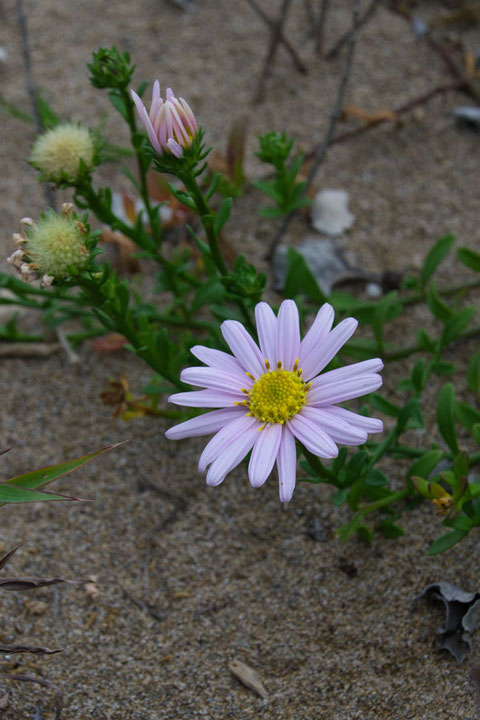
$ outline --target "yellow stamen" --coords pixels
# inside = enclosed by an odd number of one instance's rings
[[[260,430],[264,428],[268,423],[284,423],[298,413],[305,404],[307,390],[311,387],[301,380],[297,371],[289,371],[281,369],[281,362],[278,362],[276,370],[267,372],[257,379],[248,393],[248,399],[245,403],[250,411],[250,415],[255,417],[263,423]]]

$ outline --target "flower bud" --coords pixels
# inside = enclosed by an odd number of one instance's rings
[[[159,81],[155,80],[153,87],[151,108],[149,114],[140,98],[133,90],[131,94],[141,121],[147,132],[150,142],[157,153],[161,154],[165,152],[173,154],[177,158],[182,158],[184,148],[189,148],[198,130],[198,126],[192,111],[186,101],[182,98],[176,98],[172,90],[167,88],[165,102],[160,96],[160,88]]]
[[[34,145],[30,159],[31,164],[42,173],[43,178],[54,183],[67,182],[74,182],[85,172],[89,172],[95,164],[95,145],[94,140],[89,130],[78,125],[70,123],[65,123],[57,126],[38,137]]]

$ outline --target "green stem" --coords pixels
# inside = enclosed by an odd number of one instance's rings
[[[207,203],[193,175],[185,173],[182,173],[179,178],[191,194],[196,206],[198,214],[206,234],[211,257],[221,276],[224,277],[228,275],[228,270],[225,263],[219,248],[218,235],[215,229],[214,215]],[[248,310],[243,299],[239,297],[235,301],[249,330],[254,331],[254,327]]]
[[[394,442],[396,441],[400,434],[399,428],[394,427],[390,432],[382,443],[378,444],[370,459],[369,464],[370,468],[374,466],[380,458],[384,456]]]
[[[127,90],[124,87],[121,92],[123,100],[125,105],[127,117],[126,119],[130,130],[131,143],[134,149],[137,160],[141,192],[142,199],[144,203],[148,216],[153,236],[157,247],[160,247],[162,240],[162,231],[159,214],[155,214],[152,208],[148,191],[146,175],[148,167],[148,161],[142,151],[142,147],[143,141],[138,142],[137,135],[137,130],[133,102]]]
[[[412,493],[412,488],[407,486],[404,490],[394,493],[371,503],[362,509],[358,512],[358,516],[362,517],[372,512],[387,506],[405,498]]]
[[[480,280],[477,279],[458,285],[437,290],[438,294],[445,297],[452,296],[464,291],[468,291],[472,289],[480,288]],[[425,301],[425,293],[417,293],[402,299],[399,296],[398,300],[404,305],[413,305]]]

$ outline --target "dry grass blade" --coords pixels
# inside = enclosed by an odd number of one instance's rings
[[[0,559],[0,569],[1,569],[6,566],[13,556],[21,546],[21,544],[19,544],[11,550]]]
[[[61,583],[72,582],[59,578],[44,578],[22,577],[14,578],[0,578],[0,590],[17,591],[30,590]]]
[[[36,646],[18,645],[6,645],[0,644],[0,652],[8,654],[24,653],[41,654],[55,654],[63,651],[60,649],[56,649],[54,650],[46,648]]]
[[[236,659],[229,663],[229,669],[244,685],[255,692],[263,698],[266,699],[268,695],[256,671],[254,670],[246,664]]]

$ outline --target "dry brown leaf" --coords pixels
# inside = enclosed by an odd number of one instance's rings
[[[393,110],[385,109],[381,109],[374,112],[370,112],[360,107],[352,105],[343,107],[342,114],[343,118],[352,117],[364,121],[367,125],[388,120],[395,122],[399,122],[399,117]]]
[[[71,581],[67,581],[60,578],[44,578],[22,577],[16,577],[14,578],[0,578],[0,590],[18,591],[35,589],[41,587],[67,582],[73,582]]]
[[[246,664],[236,659],[229,663],[229,669],[244,685],[255,692],[263,698],[266,699],[268,695],[256,671],[254,670]]]
[[[62,651],[60,650],[52,650],[45,648],[35,646],[17,645],[6,645],[0,644],[0,652],[10,654],[20,653],[47,654],[54,654]]]
[[[128,340],[122,335],[118,333],[110,333],[93,340],[90,344],[90,349],[96,352],[114,352],[123,350]]]
[[[56,353],[62,350],[61,344],[56,342],[51,343],[39,342],[21,342],[10,341],[0,343],[0,357],[46,357]]]
[[[114,245],[118,254],[115,266],[121,271],[126,271],[132,273],[139,272],[140,268],[139,261],[133,257],[133,253],[137,252],[138,248],[132,240],[122,233],[118,231],[104,230],[99,241]]]

